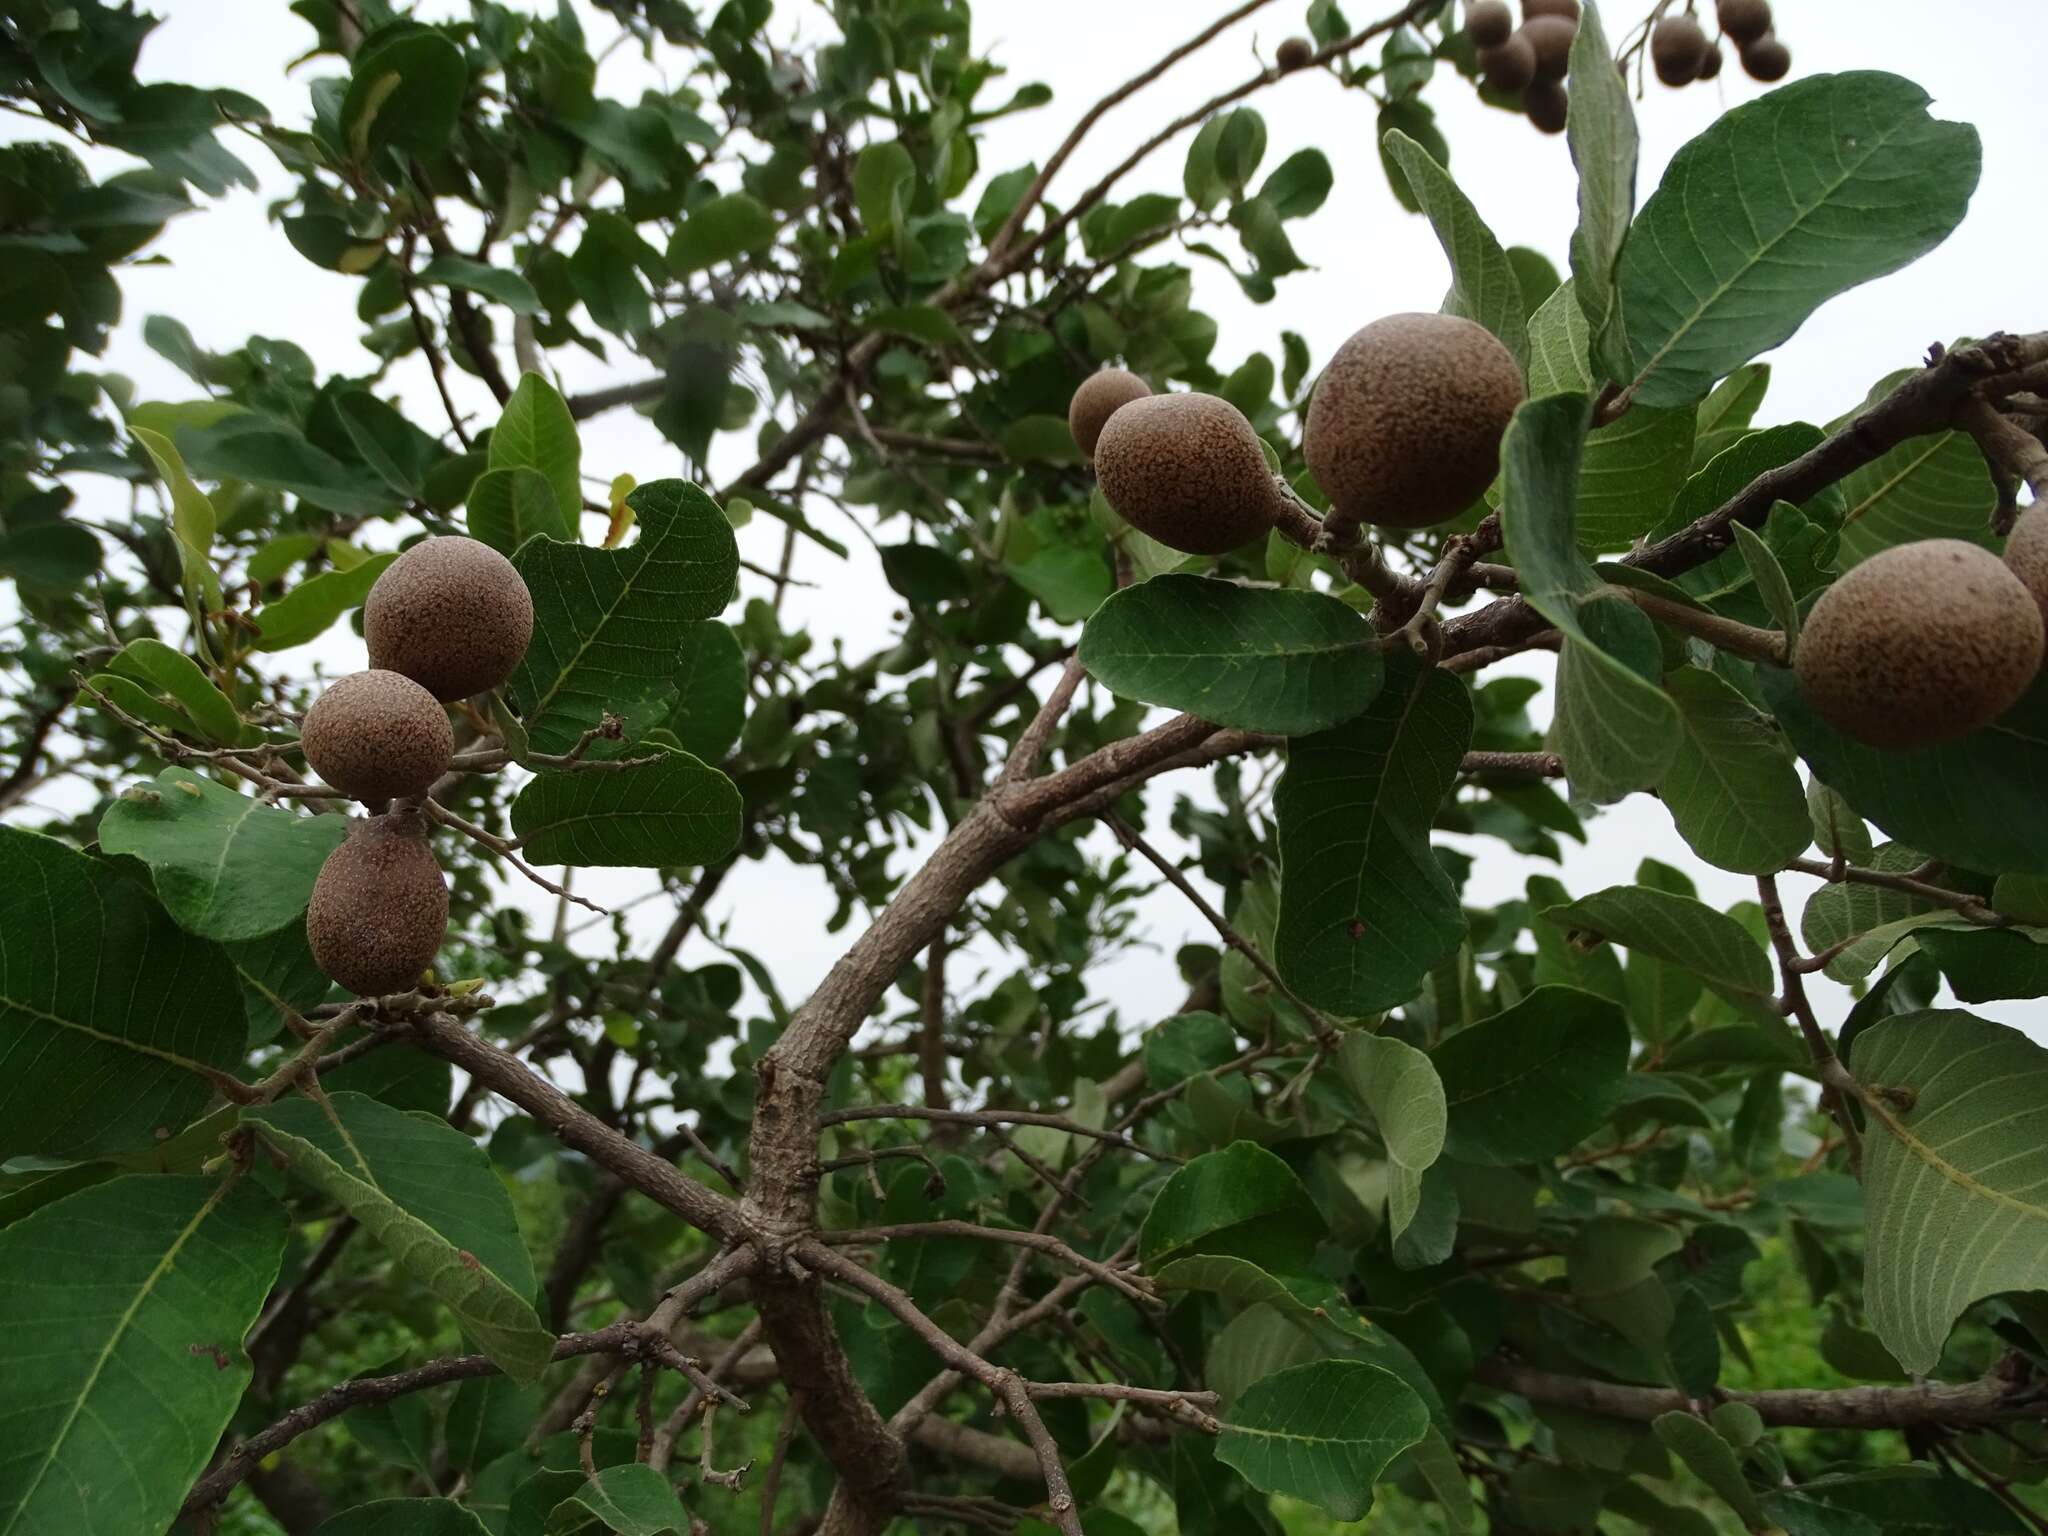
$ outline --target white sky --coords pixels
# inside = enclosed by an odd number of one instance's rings
[[[2041,325],[2041,250],[2048,165],[2034,62],[2048,36],[2043,0],[1977,0],[1936,9],[1922,0],[1777,0],[1781,35],[1793,50],[1796,74],[1887,67],[1923,84],[1941,116],[1973,121],[1983,137],[1984,173],[1968,219],[1946,244],[1916,266],[1828,304],[1785,348],[1759,422],[1831,419],[1936,339]],[[1309,270],[1284,280],[1275,303],[1254,307],[1217,267],[1194,257],[1198,301],[1222,327],[1214,361],[1225,371],[1258,349],[1277,359],[1283,327],[1307,336],[1317,367],[1352,329],[1385,312],[1438,307],[1448,270],[1428,225],[1393,202],[1377,162],[1371,99],[1309,74],[1255,96],[1270,133],[1265,169],[1306,145],[1322,148],[1336,169],[1336,189],[1323,211],[1289,231]],[[151,312],[180,318],[204,348],[230,351],[253,333],[292,339],[328,371],[369,372],[353,308],[360,284],[299,259],[266,216],[292,183],[264,153],[247,142],[235,146],[265,184],[175,223],[153,250],[170,263],[122,272],[126,313],[103,365],[136,380],[138,399],[190,399],[196,388],[140,342],[140,325]],[[984,174],[1046,157],[1078,112],[1222,9],[1224,0],[977,0],[975,46],[1010,67],[989,97],[1038,79],[1055,88],[1051,106],[990,124],[983,148]],[[1452,147],[1452,170],[1504,243],[1533,245],[1561,267],[1577,209],[1566,144],[1478,105],[1468,86],[1446,74],[1428,94]],[[311,35],[279,0],[155,0],[168,21],[145,46],[141,77],[239,87],[290,123],[304,118],[309,80],[339,70],[331,59],[285,74]],[[851,937],[822,932],[835,903],[820,874],[775,860],[736,871],[712,909],[736,943],[763,955],[791,1001],[800,999]],[[1055,202],[1070,200],[1157,125],[1244,79],[1280,38],[1300,28],[1300,0],[1285,0],[1225,35],[1100,124],[1052,189]],[[1655,802],[1639,796],[1592,822],[1590,847],[1571,851],[1561,876],[1576,894],[1629,880],[1639,859],[1653,854],[1692,872],[1708,898],[1726,903],[1754,894],[1748,879],[1709,870],[1688,852]],[[860,656],[876,647],[893,600],[860,540],[846,537],[856,556],[846,565],[801,542],[795,575],[818,585],[791,592],[785,615]],[[1214,936],[1174,892],[1159,891],[1143,907],[1152,943],[1093,978],[1129,1024],[1146,1025],[1176,1007],[1184,991],[1171,961],[1180,942]],[[1730,61],[1717,82],[1674,92],[1654,86],[1638,109],[1644,142],[1639,197],[1648,197],[1672,152],[1724,109],[1760,93]],[[632,413],[617,413],[584,425],[584,470],[602,480],[626,471],[645,481],[680,472],[674,451]],[[1511,896],[1540,864],[1474,839],[1479,866],[1467,900],[1485,906]],[[647,367],[622,349],[610,368],[572,349],[556,359],[571,390],[645,375]],[[443,417],[422,364],[411,358],[390,379],[414,419],[432,429]],[[1186,138],[1169,145],[1123,187],[1123,194],[1178,188]],[[608,61],[600,88],[631,101],[649,75],[627,47]],[[613,904],[648,888],[643,873],[580,873],[584,892]],[[823,34],[816,7],[779,0],[771,29],[780,40]],[[741,533],[742,554],[765,565],[779,552],[780,524],[760,518]],[[340,629],[322,647],[322,663],[337,672],[363,665],[360,643]],[[668,903],[648,902],[629,915],[642,952],[669,922]],[[1980,1007],[2048,1039],[2048,1004]],[[478,382],[451,371],[459,402],[485,424],[496,409]],[[713,454],[721,477],[743,467],[752,432],[725,439]],[[1647,0],[1608,5],[1610,35],[1623,34]],[[595,46],[613,35],[611,22],[575,0]],[[507,896],[551,916],[552,898],[516,883]],[[1346,0],[1354,26],[1387,7],[1389,0]],[[1155,830],[1163,832],[1172,792],[1154,790]],[[1839,1017],[1848,997],[1822,982],[1826,1013]],[[683,958],[701,964],[717,952],[697,939]],[[1786,892],[1795,914],[1809,883],[1793,877]],[[952,973],[956,990],[973,984],[965,957]],[[435,0],[430,16],[467,9]],[[812,513],[832,533],[836,512]]]

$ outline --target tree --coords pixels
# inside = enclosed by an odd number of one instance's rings
[[[1889,73],[1799,77],[1715,121],[1636,206],[1636,113],[1650,59],[1667,82],[1707,68],[1672,6],[1569,23],[1568,141],[1581,183],[1568,269],[1499,242],[1452,177],[1428,97],[1469,90],[1554,128],[1555,82],[1519,94],[1445,0],[1417,0],[1363,26],[1319,0],[1279,63],[1144,137],[1093,186],[1059,178],[1085,135],[1263,1],[1237,5],[1078,118],[1040,165],[982,165],[983,126],[1046,101],[968,49],[965,0],[846,0],[827,43],[778,47],[768,1],[603,0],[675,88],[613,100],[574,13],[475,1],[466,20],[424,24],[378,0],[298,0],[314,35],[308,129],[239,94],[136,79],[146,14],[33,0],[0,8],[6,102],[55,131],[5,148],[1,564],[17,601],[0,810],[0,1533],[1086,1530],[1319,1531],[1374,1509],[1418,1529],[1587,1532],[1602,1516],[1664,1532],[2040,1531],[2048,1389],[2048,1054],[1966,1005],[2048,995],[2048,702],[2036,609],[1959,653],[1976,594],[2027,591],[1987,553],[1967,592],[1878,580],[1945,538],[1995,552],[2048,480],[2048,333],[1938,347],[1833,425],[1756,426],[1772,349],[1831,296],[1911,262],[1955,228],[1977,181],[1978,138]],[[1356,316],[1225,369],[1182,260],[1220,262],[1256,301],[1300,266],[1287,232],[1329,196],[1331,164],[1309,147],[1269,171],[1255,96],[1313,72],[1373,94],[1389,182],[1442,239],[1459,336],[1506,357],[1513,419],[1478,434],[1485,495],[1413,530],[1324,498],[1310,395]],[[168,221],[244,185],[260,152],[298,179],[277,223],[299,258],[357,278],[372,375],[325,376],[288,340],[210,352],[173,316],[143,327],[196,397],[154,402],[98,367],[132,266]],[[1451,832],[1552,859],[1610,803],[1651,793],[1704,866],[1754,878],[1756,898],[1724,911],[1664,863],[1606,891],[1475,892]],[[1111,363],[1252,433],[1254,537],[1204,555],[1221,460],[1157,493],[1118,442],[1193,453],[1182,406],[1125,403],[1099,445],[1113,510],[1066,420],[1076,388]],[[783,998],[772,957],[712,946],[729,872],[769,857],[821,868],[840,894],[835,964],[806,999]],[[885,650],[826,654],[787,614],[797,550],[839,555],[834,507],[874,542],[896,606]],[[1162,882],[1203,925],[1178,958],[1187,993],[1131,1018],[1090,989]],[[655,946],[569,941],[594,866],[651,869],[675,917]],[[631,408],[651,418],[690,472],[637,485],[580,449],[577,423]],[[1818,671],[1881,680],[1880,719],[1978,712],[1931,744],[1873,746]],[[1413,478],[1416,429],[1363,410],[1338,429]],[[1787,67],[1755,5],[1723,3],[1760,78]],[[594,392],[556,387],[570,350],[640,359]],[[351,706],[318,670],[361,661],[365,603],[376,681]],[[734,525],[779,523],[779,564],[741,563]],[[1808,990],[1819,972],[1859,993],[1832,1033]],[[82,515],[94,477],[127,482],[125,513]],[[1153,191],[1156,151],[1186,143],[1181,190]],[[133,157],[98,181],[62,136]],[[1547,684],[1488,667],[1553,651]],[[756,461],[714,488],[712,443]]]

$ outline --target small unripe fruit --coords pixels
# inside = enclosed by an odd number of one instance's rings
[[[1276,50],[1275,59],[1277,67],[1284,72],[1294,72],[1306,67],[1314,60],[1316,50],[1309,40],[1299,37],[1290,37],[1281,41]]]
[[[1154,396],[1127,404],[1110,418],[1097,445],[1096,465],[1100,488],[1118,514],[1146,535],[1184,553],[1210,555],[1225,553],[1267,533],[1277,507],[1278,493],[1256,433],[1237,408],[1214,396],[1189,393]]]
[[[1772,30],[1773,18],[1769,0],[1718,0],[1717,17],[1722,32],[1738,45],[1746,45],[1761,38]]]
[[[402,673],[446,703],[499,687],[517,667],[531,638],[534,611],[527,587],[509,560],[483,543],[460,536],[431,537],[405,551],[376,579],[363,608],[364,632],[372,667]]]
[[[305,920],[312,957],[325,975],[350,992],[369,998],[412,989],[433,962],[445,934],[449,905],[448,890],[416,813],[350,820],[346,840],[329,855],[316,879]]]
[[[2005,563],[2034,597],[2048,620],[2048,511],[2037,505],[2020,515],[2008,538],[2004,554]]]
[[[424,794],[447,769],[453,750],[452,728],[443,707],[428,690],[397,672],[373,669],[343,677],[322,693],[305,714],[300,741],[308,765],[325,782],[361,802]]]
[[[1557,134],[1564,131],[1567,124],[1569,100],[1565,86],[1559,82],[1538,78],[1525,91],[1523,101],[1524,111],[1533,125],[1546,134]]]
[[[1579,0],[1523,0],[1522,10],[1525,21],[1539,17],[1548,16],[1560,17],[1575,23],[1579,20],[1581,12]]]
[[[1127,370],[1111,368],[1094,373],[1078,387],[1070,401],[1068,420],[1070,431],[1085,458],[1092,458],[1103,427],[1116,410],[1133,400],[1148,397],[1152,393],[1144,380]]]
[[[1761,82],[1770,83],[1783,79],[1790,69],[1792,60],[1789,49],[1771,33],[1741,48],[1740,57],[1745,70],[1752,78]]]
[[[1802,695],[1813,711],[1839,732],[1867,745],[1888,750],[1914,750],[1958,739],[2002,716],[2028,689],[2040,668],[2044,646],[2043,612],[2021,579],[1988,550],[1962,540],[1936,539],[1892,547],[1861,562],[1836,581],[1814,605],[1798,641],[1795,670]]]
[[[1308,466],[1333,507],[1325,525],[1339,533],[1363,521],[1398,528],[1430,527],[1464,512],[1496,477],[1501,439],[1525,392],[1521,372],[1512,355],[1491,333],[1470,320],[1452,316],[1416,313],[1389,315],[1364,327],[1338,348],[1317,384],[1307,417],[1304,446]]]
[[[1500,92],[1512,94],[1522,91],[1536,76],[1536,52],[1524,31],[1517,30],[1499,47],[1481,49],[1476,58],[1487,84]]]
[[[1709,44],[1701,58],[1697,71],[1696,78],[1701,81],[1707,81],[1718,77],[1723,65],[1723,57],[1717,46]]]
[[[1690,14],[1679,14],[1666,17],[1658,22],[1651,35],[1650,50],[1654,67],[1660,82],[1678,88],[1698,78],[1702,59],[1710,49],[1705,33]]]
[[[1512,13],[1504,0],[1470,0],[1465,12],[1465,30],[1475,48],[1483,49],[1496,47],[1507,40],[1514,28]]]
[[[1543,15],[1526,20],[1521,30],[1534,50],[1536,78],[1555,82],[1564,79],[1568,73],[1571,47],[1577,31],[1577,23],[1555,15]]]

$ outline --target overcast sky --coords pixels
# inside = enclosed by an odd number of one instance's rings
[[[1793,52],[1795,74],[1887,67],[1924,85],[1938,115],[1974,122],[1984,139],[1984,174],[1967,220],[1945,245],[1914,267],[1828,304],[1785,348],[1760,423],[1830,419],[1857,401],[1876,378],[1916,360],[1932,340],[2042,324],[2041,250],[2048,169],[2035,62],[2048,35],[2043,0],[1978,0],[1938,7],[1921,0],[1778,0],[1779,32]],[[1337,188],[1322,212],[1289,230],[1310,271],[1285,279],[1273,304],[1254,307],[1219,269],[1194,259],[1199,302],[1222,326],[1214,360],[1226,371],[1255,350],[1277,357],[1282,328],[1307,336],[1318,367],[1352,330],[1384,312],[1438,307],[1448,269],[1426,222],[1403,212],[1387,192],[1375,150],[1371,99],[1312,74],[1257,95],[1270,135],[1266,167],[1311,144],[1330,156]],[[292,184],[257,147],[237,146],[264,184],[175,223],[155,249],[169,264],[124,271],[125,317],[104,365],[136,380],[138,399],[189,399],[195,387],[140,343],[143,317],[171,313],[208,349],[231,350],[253,333],[292,339],[326,372],[370,372],[353,309],[360,281],[317,270],[290,249],[267,215]],[[984,175],[1047,156],[1078,112],[1225,7],[1224,0],[976,0],[974,45],[1010,68],[1009,87],[1042,80],[1055,90],[1051,106],[990,125],[982,150]],[[1468,86],[1446,73],[1428,93],[1452,146],[1452,170],[1504,243],[1535,246],[1561,266],[1575,216],[1574,179],[1565,144],[1478,104]],[[285,73],[311,36],[280,0],[154,0],[169,21],[146,44],[140,76],[241,88],[289,123],[304,120],[310,80],[340,71],[331,58]],[[1052,190],[1056,202],[1087,186],[1161,122],[1242,81],[1302,19],[1299,0],[1283,0],[1225,35],[1099,125]],[[713,908],[737,943],[764,955],[793,1002],[819,977],[850,936],[822,934],[834,901],[819,874],[777,862],[742,867]],[[1652,853],[1692,871],[1709,898],[1729,903],[1754,893],[1748,880],[1707,869],[1683,847],[1657,803],[1639,796],[1593,821],[1590,847],[1572,850],[1561,875],[1576,893],[1628,880],[1638,859]],[[802,543],[787,616],[865,655],[893,603],[859,539],[846,565]],[[1172,891],[1159,892],[1144,908],[1152,943],[1094,980],[1130,1024],[1145,1025],[1176,1006],[1182,991],[1170,957],[1182,941],[1214,937]],[[1648,197],[1672,152],[1724,110],[1760,93],[1730,61],[1717,82],[1674,92],[1654,86],[1638,110],[1644,142],[1639,197]],[[586,424],[583,467],[602,482],[623,471],[645,480],[679,473],[675,452],[630,412]],[[1478,871],[1467,900],[1485,906],[1514,895],[1538,864],[1477,840]],[[609,367],[572,350],[556,359],[571,390],[645,374],[617,343]],[[432,428],[442,417],[423,366],[411,360],[390,377],[413,419]],[[1163,149],[1122,191],[1178,190],[1185,138]],[[654,76],[630,47],[609,59],[600,86],[629,100]],[[771,29],[783,41],[826,35],[815,6],[779,0]],[[647,877],[628,871],[582,875],[582,889],[612,903],[647,889]],[[740,535],[744,555],[773,564],[781,525],[761,520]],[[322,648],[323,665],[343,672],[364,664],[359,641],[339,631]],[[642,951],[670,918],[658,900],[630,914]],[[486,424],[496,412],[481,384],[454,373],[459,400]],[[2047,1038],[2042,1004],[1982,1008]],[[744,466],[750,432],[720,445],[713,467],[724,475]],[[616,30],[583,0],[574,2],[596,47]],[[1648,5],[1609,5],[1609,34],[1620,37]],[[541,913],[553,901],[524,886],[507,894]],[[1355,26],[1384,5],[1346,0]],[[1154,790],[1155,822],[1161,826],[1172,796]],[[1810,883],[1795,877],[1787,894],[1796,911]],[[700,940],[684,956],[699,964],[717,953]],[[1838,1017],[1847,995],[1827,988],[1826,1011]],[[431,18],[467,9],[439,2],[421,8]],[[954,985],[972,984],[963,958]]]

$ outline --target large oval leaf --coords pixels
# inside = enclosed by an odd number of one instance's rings
[[[738,842],[743,812],[737,787],[723,773],[685,752],[662,751],[655,760],[609,770],[544,773],[535,778],[512,805],[512,823],[526,854],[538,863],[590,866],[641,867],[708,864],[724,856]]]
[[[1345,1521],[1361,1520],[1372,1508],[1374,1486],[1395,1456],[1424,1437],[1431,1425],[1424,1401],[1393,1373],[1361,1362],[1331,1359],[1276,1372],[1245,1390],[1232,1406],[1215,1454],[1262,1491],[1298,1497]]]
[[[1081,662],[1095,679],[1120,696],[1187,712],[1223,726],[1293,736],[1329,729],[1367,708],[1384,680],[1379,638],[1361,614],[1333,597],[1314,592],[1256,589],[1196,576],[1162,575],[1109,596],[1086,625],[1078,648]]]
[[[1629,1036],[1620,1008],[1612,1001],[1566,987],[1540,986],[1515,1006],[1448,1037],[1431,1054],[1447,1105],[1446,1154],[1465,1162],[1499,1166],[1540,1161],[1569,1149],[1598,1127],[1620,1099],[1628,1063]]]

